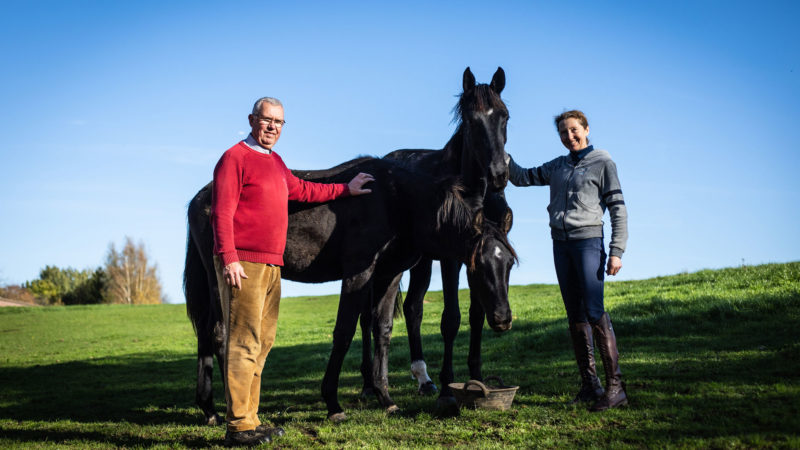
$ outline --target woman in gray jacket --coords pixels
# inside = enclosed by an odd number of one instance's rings
[[[604,273],[615,276],[622,267],[621,259],[627,239],[627,213],[615,165],[607,151],[592,148],[588,141],[589,128],[587,119],[581,111],[571,110],[554,118],[562,144],[570,151],[568,155],[561,156],[538,167],[524,169],[509,158],[510,180],[515,186],[550,185],[550,203],[548,207],[556,271],[569,322],[570,333],[582,383],[581,388],[573,402],[593,402],[590,411],[599,411],[628,404],[619,366],[616,339],[608,313],[604,309],[603,295]],[[605,209],[609,210],[612,232],[607,263],[603,239],[603,217]],[[597,344],[604,368],[606,385],[604,390],[597,376],[595,367],[593,337]]]

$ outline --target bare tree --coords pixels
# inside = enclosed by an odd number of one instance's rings
[[[108,277],[107,285],[108,293],[107,297],[110,303],[139,304],[153,304],[162,303],[162,296],[160,282],[158,278],[156,264],[149,265],[143,242],[135,245],[130,237],[125,237],[125,247],[118,253],[112,241],[106,259],[105,271]]]

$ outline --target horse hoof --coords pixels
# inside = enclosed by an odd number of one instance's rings
[[[426,383],[419,387],[418,394],[424,396],[428,396],[436,394],[438,390],[437,386],[431,381],[426,382]]]
[[[442,416],[453,416],[458,415],[459,411],[459,407],[457,402],[454,397],[444,396],[440,396],[437,400],[436,405],[437,415]]]
[[[215,426],[220,425],[224,423],[223,419],[217,414],[216,413],[212,416],[207,418],[206,423],[206,425],[211,426]]]
[[[346,420],[347,418],[346,414],[343,412],[337,412],[339,413],[335,413],[328,416],[328,419],[335,424],[341,423],[342,422]]]
[[[392,405],[386,408],[386,415],[390,415],[389,416],[397,414],[400,412],[400,408],[396,405]]]

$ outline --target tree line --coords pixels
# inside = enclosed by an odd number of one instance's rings
[[[135,244],[130,237],[126,237],[124,247],[118,251],[113,243],[110,244],[103,266],[92,269],[78,270],[70,267],[64,268],[48,265],[40,271],[38,278],[19,285],[0,286],[0,297],[15,299],[30,303],[53,305],[96,304],[156,304],[164,302],[156,265],[149,262],[143,243]]]

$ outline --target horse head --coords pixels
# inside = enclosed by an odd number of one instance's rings
[[[507,237],[513,221],[513,214],[502,192],[489,192],[482,200],[482,208],[475,210],[469,202],[462,195],[465,191],[466,187],[445,178],[441,184],[448,189],[442,189],[442,198],[436,201],[440,205],[437,211],[435,229],[442,240],[452,240],[451,245],[460,247],[466,265],[471,298],[478,301],[486,315],[490,327],[496,331],[505,331],[511,328],[511,313],[508,297],[510,270],[518,258]]]
[[[484,310],[488,324],[494,330],[500,332],[510,330],[512,322],[512,316],[508,296],[510,270],[517,260],[517,256],[501,229],[491,221],[483,220],[482,231],[476,238],[476,243],[469,261],[467,275],[470,288],[470,295],[473,300],[477,300]]]
[[[471,298],[478,301],[485,313],[487,321],[494,331],[506,331],[511,328],[512,317],[508,299],[510,269],[518,259],[514,250],[507,239],[507,235],[513,221],[513,214],[502,194],[490,193],[487,197],[484,211],[476,215],[474,223],[474,237],[467,272]]]
[[[507,123],[509,116],[508,110],[500,95],[505,86],[505,73],[499,66],[490,84],[476,84],[475,78],[468,66],[463,75],[463,92],[456,107],[462,139],[461,172],[468,186],[484,186],[493,191],[499,191],[505,188],[508,181],[508,167],[504,148],[507,138]]]

